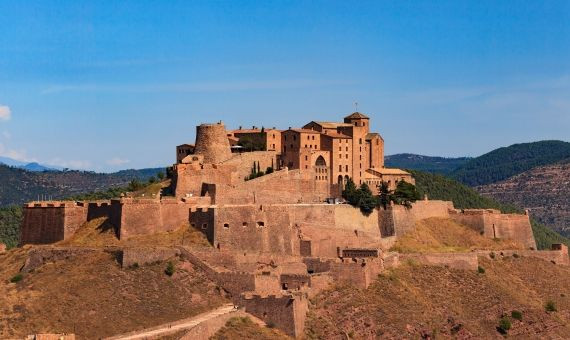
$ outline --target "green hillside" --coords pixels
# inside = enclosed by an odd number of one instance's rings
[[[439,200],[449,200],[454,202],[454,206],[459,209],[466,209],[470,208],[475,209],[498,209],[505,213],[510,213],[515,212],[522,213],[522,210],[516,207],[500,203],[490,198],[484,197],[480,195],[474,190],[452,179],[440,175],[414,170],[410,170],[416,180],[416,186],[421,195],[427,194],[430,199]],[[558,234],[547,227],[535,221],[532,221],[532,226],[538,249],[549,249],[552,243],[564,243],[570,246],[570,240]]]
[[[475,186],[493,183],[503,180],[526,171],[535,167],[559,162],[570,158],[570,143],[561,141],[539,141],[539,142],[516,144],[506,147],[500,148],[478,157],[470,160],[457,169],[450,173],[451,177],[469,186]]]
[[[15,204],[21,204],[27,201],[35,200],[39,197],[58,199],[90,192],[103,191],[109,188],[120,187],[124,187],[133,179],[146,181],[150,176],[156,176],[160,171],[164,172],[164,168],[159,168],[135,170],[125,170],[118,172],[109,174],[75,170],[67,171],[55,171],[33,172],[0,164],[0,207]]]
[[[403,154],[398,154],[387,156],[385,158],[385,163],[387,167],[394,168],[411,169],[424,171],[432,173],[448,174],[468,162],[472,158],[466,157],[452,158],[428,156],[405,153]]]

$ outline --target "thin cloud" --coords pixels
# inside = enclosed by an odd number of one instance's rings
[[[180,83],[140,85],[138,84],[118,85],[98,84],[56,85],[50,86],[39,92],[44,95],[51,94],[56,94],[66,92],[120,92],[143,93],[155,93],[164,92],[177,93],[222,92],[234,92],[239,91],[262,90],[304,88],[337,85],[346,85],[351,83],[345,81],[302,79],[287,79],[283,80],[251,81],[206,82],[200,83]]]
[[[0,156],[6,157],[22,162],[36,162],[38,161],[34,158],[28,156],[26,150],[18,150],[7,148],[4,144],[0,143]]]
[[[0,121],[7,121],[11,119],[11,111],[10,107],[4,105],[0,105]]]

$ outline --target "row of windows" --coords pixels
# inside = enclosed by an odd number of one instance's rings
[[[265,226],[265,223],[262,221],[257,221],[256,224],[257,227],[260,228]],[[223,227],[227,229],[231,228],[230,227],[230,224],[228,223],[224,223]],[[248,227],[248,223],[247,222],[243,222],[242,225],[242,227]]]
[[[345,165],[345,171],[348,172],[349,170],[349,166],[347,165]],[[340,165],[339,166],[339,172],[342,172],[342,167],[344,166]]]
[[[309,145],[309,148],[313,148],[313,145]],[[317,145],[314,145],[314,148],[317,149]],[[305,146],[306,149],[308,147],[306,143]]]
[[[339,146],[339,151],[342,151],[342,146]],[[349,149],[348,146],[347,146],[345,151],[347,151],[348,153]]]
[[[327,173],[328,171],[328,169],[323,167],[316,167],[315,171],[318,173]]]
[[[315,176],[315,179],[318,180],[327,180],[328,178],[328,176]]]
[[[348,159],[349,157],[349,155],[347,154],[345,154],[345,158]],[[342,154],[339,154],[339,159],[342,159]]]

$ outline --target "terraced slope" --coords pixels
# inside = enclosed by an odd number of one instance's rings
[[[486,197],[492,198],[496,200],[529,209],[532,217],[542,223],[552,227],[557,232],[567,237],[570,237],[570,162],[562,163],[538,167],[500,182],[477,187],[477,191]]]

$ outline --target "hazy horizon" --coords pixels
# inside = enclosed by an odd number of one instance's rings
[[[301,2],[154,2],[146,1],[104,2],[0,2],[3,24],[0,40],[0,156],[64,167],[102,171],[165,166],[174,162],[175,145],[194,141],[196,124],[223,120],[228,129],[251,125],[283,128],[302,126],[312,120],[339,121],[356,108],[371,117],[371,129],[385,137],[386,154],[407,153],[447,157],[474,157],[506,145],[543,140],[569,140],[570,122],[570,1],[535,2],[457,1],[419,2],[333,1]]]

